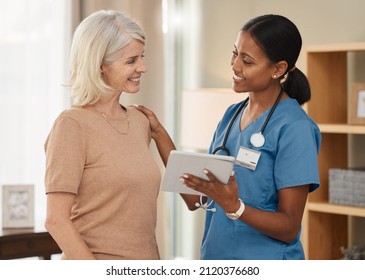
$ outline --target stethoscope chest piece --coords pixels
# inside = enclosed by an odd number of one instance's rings
[[[265,142],[265,138],[261,131],[260,132],[254,133],[251,135],[250,140],[251,143],[254,147],[259,148],[263,146]]]

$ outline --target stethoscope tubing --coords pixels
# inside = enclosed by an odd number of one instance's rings
[[[239,107],[232,118],[229,124],[225,133],[223,141],[221,146],[215,148],[212,153],[213,154],[217,153],[219,150],[223,150],[228,154],[226,155],[230,156],[230,153],[227,147],[225,146],[231,129],[235,121],[240,113],[247,104],[249,100],[249,97],[246,98],[246,99],[242,101]]]
[[[249,100],[248,96],[244,101],[242,101],[239,107],[232,118],[228,126],[223,139],[222,145],[215,148],[212,153],[213,154],[217,153],[220,150],[224,150],[229,157],[230,155],[229,149],[226,146],[226,144],[229,134],[234,123],[240,113],[247,104]],[[265,129],[281,98],[284,92],[283,88],[281,87],[280,93],[276,99],[274,104],[264,122],[259,132],[257,132],[257,133],[262,135],[264,138],[263,133]]]
[[[267,118],[266,118],[264,123],[260,130],[260,132],[262,135],[268,123],[271,118],[271,117],[275,110],[284,92],[282,87],[281,86],[281,90],[276,100],[275,101],[275,102],[268,115]]]

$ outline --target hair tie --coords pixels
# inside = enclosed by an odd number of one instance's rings
[[[295,64],[288,72],[293,72],[296,68]]]

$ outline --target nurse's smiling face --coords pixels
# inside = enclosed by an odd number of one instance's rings
[[[231,61],[231,64],[233,72],[233,89],[237,92],[249,92],[251,91],[256,92],[265,91],[271,85],[273,81],[272,77],[275,72],[275,64],[270,61],[261,47],[255,42],[250,33],[242,31],[239,32],[237,40],[235,44]]]

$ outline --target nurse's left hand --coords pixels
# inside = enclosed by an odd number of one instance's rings
[[[181,179],[186,186],[192,189],[200,192],[211,198],[227,212],[236,212],[240,205],[238,194],[238,188],[233,171],[231,175],[227,184],[225,184],[218,180],[213,173],[205,169],[204,172],[207,176],[207,180],[201,179],[197,177],[190,174],[183,174]]]

